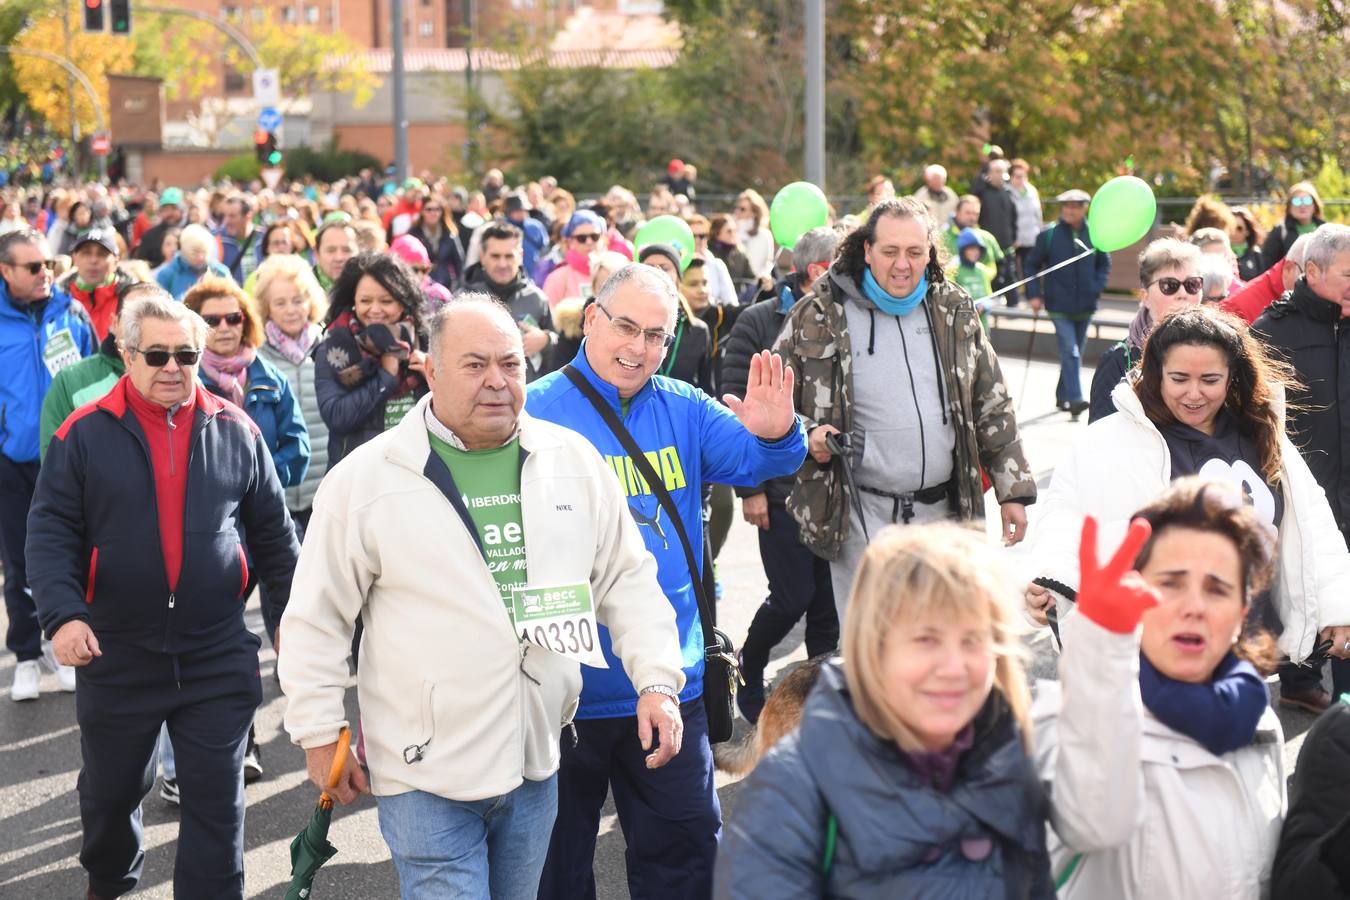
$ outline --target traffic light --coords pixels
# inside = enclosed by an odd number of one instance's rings
[[[85,32],[105,32],[104,21],[104,0],[84,0],[83,22]]]
[[[259,128],[254,135],[256,159],[259,163],[265,165],[275,165],[280,159],[277,143],[277,139],[274,133]],[[272,159],[275,155],[276,160]]]
[[[108,0],[111,25],[111,33],[119,35],[129,35],[131,31],[131,0]]]

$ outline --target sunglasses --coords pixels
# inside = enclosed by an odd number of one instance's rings
[[[206,315],[202,317],[208,326],[213,329],[218,327],[223,322],[230,326],[237,326],[242,324],[244,320],[244,315],[240,312],[233,312],[233,313],[222,315]]]
[[[416,274],[423,276],[429,275],[432,270],[431,266],[410,266],[411,270]]]
[[[196,365],[203,351],[192,349],[182,349],[174,351],[164,350],[155,350],[143,351],[138,348],[127,348],[132,353],[140,353],[148,365],[154,368],[161,368],[167,365],[171,357],[181,366],[186,367]]]
[[[1304,196],[1290,198],[1289,204],[1293,207],[1314,206],[1314,200],[1312,197]]]
[[[49,271],[53,271],[55,267],[55,260],[44,260],[28,263],[5,263],[8,265],[25,270],[32,276],[38,275],[44,268]]]
[[[709,233],[694,233],[693,236],[695,240],[707,240],[709,237]]]
[[[1203,278],[1199,276],[1193,276],[1183,280],[1172,277],[1164,277],[1151,282],[1149,286],[1156,284],[1163,295],[1168,296],[1175,295],[1183,286],[1188,294],[1195,295],[1201,294],[1203,287]]]
[[[597,242],[601,236],[598,233],[572,234],[572,239],[582,243]]]

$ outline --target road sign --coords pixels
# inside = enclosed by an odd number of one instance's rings
[[[280,103],[280,95],[279,74],[276,69],[261,69],[255,69],[252,74],[254,98],[261,105],[265,107],[274,107]]]
[[[108,155],[111,149],[111,145],[110,138],[104,134],[100,134],[92,137],[90,143],[90,149],[93,154],[97,156],[104,156]]]
[[[261,176],[268,189],[274,190],[284,174],[284,170],[280,167],[270,166],[261,169]]]
[[[279,111],[273,106],[264,106],[259,113],[258,122],[259,128],[265,131],[272,132],[277,130],[282,125],[282,117]]]

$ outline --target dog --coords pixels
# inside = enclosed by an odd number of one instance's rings
[[[758,761],[784,737],[794,731],[800,723],[806,700],[819,678],[821,667],[831,658],[831,654],[822,654],[792,667],[787,674],[770,692],[756,726],[738,742],[714,747],[714,759],[717,769],[731,775],[744,775],[752,771]]]

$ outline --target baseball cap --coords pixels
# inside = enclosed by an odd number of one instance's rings
[[[161,206],[181,206],[183,203],[183,195],[181,189],[174,187],[169,187],[162,191],[159,198],[159,202]]]
[[[78,238],[72,250],[72,254],[88,243],[98,244],[114,255],[119,255],[119,249],[113,230],[105,228],[93,228]]]
[[[1055,198],[1056,202],[1063,203],[1090,203],[1091,197],[1087,192],[1080,189],[1071,189],[1060,194]]]

